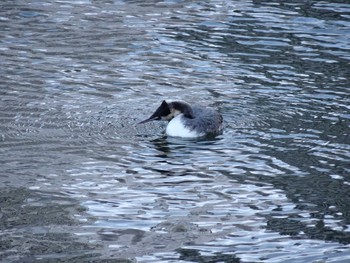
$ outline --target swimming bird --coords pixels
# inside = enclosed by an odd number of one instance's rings
[[[146,123],[155,120],[164,120],[169,122],[166,128],[166,134],[170,136],[190,138],[200,137],[208,135],[216,135],[221,133],[223,129],[223,117],[216,111],[210,108],[198,105],[191,105],[182,101],[176,101],[166,102],[165,99],[152,115],[147,119],[138,123],[139,124]]]

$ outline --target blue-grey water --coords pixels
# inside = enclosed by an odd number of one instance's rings
[[[90,0],[72,1],[2,0],[0,7],[0,262],[299,262],[350,262],[350,3],[346,1],[202,1],[183,1],[179,0],[149,1]],[[135,124],[151,115],[163,99],[178,99],[210,106],[218,110],[225,119],[225,132],[217,137],[192,140],[167,137],[164,133],[165,123]]]

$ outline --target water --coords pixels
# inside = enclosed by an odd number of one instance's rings
[[[350,73],[350,4],[346,1],[294,1],[290,4],[283,1],[117,1],[19,1],[1,1],[0,22],[0,158],[0,258],[1,262],[80,262],[84,261],[141,262],[348,262],[350,258],[350,141],[349,137],[350,117],[349,77]],[[135,126],[137,122],[150,116],[163,99],[178,99],[205,104],[215,108],[225,117],[225,132],[216,138],[192,140],[169,138],[164,135],[165,124],[157,123]]]

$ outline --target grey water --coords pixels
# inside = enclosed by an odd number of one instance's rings
[[[315,262],[350,262],[350,3],[346,1],[208,1],[183,1],[179,0],[149,1],[90,0],[71,1],[3,0],[0,4],[0,262]],[[221,136],[193,140],[167,137],[164,133],[166,123],[134,124],[150,116],[163,99],[179,100],[206,105],[217,109],[225,118],[225,130]]]

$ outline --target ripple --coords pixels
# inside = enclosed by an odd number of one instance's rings
[[[176,1],[153,2],[124,1],[58,1],[44,4],[33,0],[23,4],[5,0],[0,17],[0,41],[1,73],[0,122],[1,182],[3,186],[45,191],[45,200],[23,190],[25,205],[34,215],[38,206],[50,211],[52,202],[59,203],[55,213],[66,215],[72,211],[71,222],[52,223],[48,230],[31,221],[23,228],[21,216],[5,221],[14,225],[2,234],[7,250],[3,260],[21,259],[30,254],[32,260],[55,259],[74,261],[68,246],[73,245],[82,260],[129,258],[142,262],[169,261],[316,262],[320,261],[337,262],[348,259],[349,233],[349,119],[348,76],[349,46],[349,3],[291,3],[244,1],[215,1],[199,3]],[[134,124],[149,115],[161,100],[172,98],[203,104],[216,108],[225,118],[224,134],[212,139],[183,140],[164,136],[165,123],[151,123],[142,127]],[[14,236],[23,236],[35,249],[22,251],[19,245],[10,246]],[[60,235],[74,231],[77,241],[65,242]],[[5,217],[17,209],[18,204],[12,203],[3,213]],[[85,212],[71,208],[71,200],[78,202]],[[44,236],[48,249],[44,250],[38,240]],[[43,215],[43,220],[49,220],[50,215]]]

